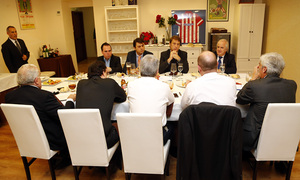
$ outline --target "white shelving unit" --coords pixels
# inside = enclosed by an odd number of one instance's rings
[[[254,67],[258,64],[261,54],[262,46],[263,32],[264,22],[265,8],[265,4],[240,4],[238,14],[239,19],[237,23],[238,23],[238,35],[236,43],[237,50],[236,54],[237,64],[237,68],[238,72],[247,72],[252,71]]]
[[[112,44],[111,45],[113,50],[113,54],[120,56],[122,60],[121,64],[125,64],[127,53],[133,49],[133,40],[139,36],[139,26],[138,5],[127,5],[125,6],[109,6],[105,7],[106,34],[108,43]]]

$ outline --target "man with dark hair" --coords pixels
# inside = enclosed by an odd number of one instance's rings
[[[18,69],[17,76],[17,81],[20,87],[17,89],[8,93],[5,97],[5,102],[7,103],[22,104],[33,105],[38,115],[48,140],[49,144],[51,150],[60,150],[60,154],[62,158],[61,164],[57,163],[59,169],[71,163],[68,150],[67,145],[63,131],[57,112],[58,109],[67,108],[74,108],[74,101],[77,99],[75,94],[70,94],[64,107],[57,99],[53,93],[46,91],[41,89],[42,83],[41,85],[40,73],[39,69],[33,64],[25,64]]]
[[[115,57],[112,53],[112,49],[111,45],[106,42],[101,45],[101,51],[103,55],[98,57],[97,60],[102,61],[104,62],[107,68],[107,72],[109,73],[122,72],[121,62],[120,61],[120,57],[116,56]]]
[[[88,79],[84,79],[79,81],[76,94],[77,94],[76,108],[98,108],[100,111],[107,143],[107,147],[110,148],[117,142],[119,141],[119,137],[116,128],[112,125],[111,118],[111,114],[114,102],[120,103],[126,101],[126,95],[123,89],[118,85],[116,81],[107,77],[107,69],[105,65],[102,61],[97,61],[90,66],[89,65],[88,74]]]
[[[179,36],[172,36],[170,40],[170,49],[169,49],[166,51],[161,52],[160,63],[159,69],[159,73],[161,73],[170,72],[170,68],[172,63],[176,63],[177,67],[177,72],[178,70],[178,63],[183,63],[183,69],[182,73],[188,73],[189,69],[189,67],[187,59],[187,52],[183,51],[179,49],[181,44],[181,40]]]
[[[243,150],[247,151],[251,151],[252,149],[256,148],[266,109],[269,103],[295,103],[295,99],[297,87],[296,81],[280,78],[280,75],[285,67],[285,63],[283,58],[280,54],[276,53],[268,53],[261,56],[260,59],[259,65],[255,67],[252,79],[246,84],[242,88],[237,95],[236,103],[241,104],[251,104],[246,118],[243,123]]]
[[[27,64],[30,54],[26,46],[24,41],[22,39],[18,39],[17,36],[17,31],[15,27],[13,26],[8,26],[6,30],[9,37],[8,38],[6,42],[2,44],[2,49],[1,49],[3,57],[4,60],[6,65],[10,72],[11,73],[16,73],[18,70],[23,64]]]
[[[145,46],[144,41],[140,38],[136,38],[133,42],[133,46],[135,50],[128,52],[125,64],[123,68],[123,72],[126,73],[127,69],[126,68],[126,64],[127,62],[132,63],[134,63],[136,68],[140,67],[139,66],[139,63],[144,56],[148,54],[152,54],[154,53],[145,50]]]
[[[208,102],[213,103],[219,105],[227,105],[234,106],[236,105],[235,101],[236,97],[236,83],[232,78],[221,75],[217,73],[217,64],[216,57],[213,52],[207,51],[203,51],[198,58],[198,71],[200,72],[201,76],[187,85],[186,89],[184,93],[181,102],[181,106],[183,110],[188,106],[192,104],[198,104],[202,102]]]

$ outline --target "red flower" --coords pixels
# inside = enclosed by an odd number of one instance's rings
[[[156,23],[160,23],[159,22],[161,19],[161,15],[157,15],[156,18]]]
[[[174,16],[175,20],[179,19],[178,18],[178,17],[175,13]]]

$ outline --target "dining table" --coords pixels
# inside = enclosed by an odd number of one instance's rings
[[[182,112],[181,103],[181,99],[184,93],[185,89],[185,85],[187,81],[192,81],[197,78],[201,78],[200,73],[195,73],[179,74],[175,76],[169,75],[169,72],[164,74],[160,74],[159,80],[169,84],[170,87],[174,95],[175,99],[171,116],[166,120],[171,121],[178,121],[180,113]],[[56,77],[52,78],[42,77],[42,89],[52,92],[57,95],[55,96],[64,103],[69,95],[76,92],[76,88],[73,92],[67,87],[71,84],[76,84],[82,79],[87,79],[87,73],[86,75],[81,76],[79,80],[71,78],[61,77]],[[116,120],[116,113],[130,113],[128,100],[124,101],[126,102],[120,103],[114,103],[113,109],[111,115],[111,120]],[[229,77],[235,79],[236,83],[237,92],[242,88],[244,84],[246,84],[249,79],[248,73],[239,73],[232,76],[225,74],[221,74]],[[122,74],[123,76],[120,75],[120,73],[109,74],[108,78],[114,79],[121,87],[121,80],[124,79],[127,84],[131,82],[140,77],[139,75],[133,75],[129,76]],[[240,109],[242,117],[246,117],[249,106],[247,105],[243,105],[235,104]],[[51,85],[44,83],[50,80],[50,79],[54,81],[59,81],[58,83]],[[64,92],[63,93],[60,89],[63,88]],[[124,88],[125,92],[128,89]]]

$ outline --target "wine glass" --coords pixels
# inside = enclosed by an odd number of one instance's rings
[[[178,63],[178,70],[181,74],[182,75],[184,74],[180,72],[184,71],[183,70],[183,63]]]
[[[72,93],[73,92],[74,92],[76,87],[76,83],[74,82],[70,82],[69,81],[68,86]]]
[[[129,63],[128,61],[126,64],[127,71],[127,75],[130,75],[131,65],[130,61]]]
[[[220,66],[220,70],[223,75],[225,71],[225,63],[222,63]]]
[[[174,78],[174,75],[177,70],[177,68],[176,63],[171,63],[171,67],[170,70],[172,73]]]

